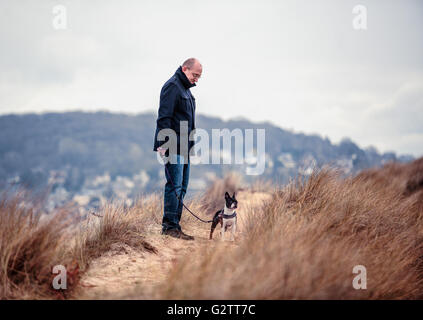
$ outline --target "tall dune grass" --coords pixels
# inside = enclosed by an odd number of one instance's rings
[[[262,208],[249,210],[243,236],[234,244],[226,242],[204,242],[186,256],[178,258],[169,277],[158,290],[157,296],[163,299],[422,299],[423,294],[423,157],[409,164],[388,163],[381,169],[366,170],[354,177],[343,178],[335,169],[325,168],[307,177],[293,180],[286,186],[272,187],[262,182],[254,188],[273,194]],[[162,215],[162,197],[154,195],[141,199],[131,208],[111,202],[77,225],[71,224],[70,211],[64,208],[49,216],[40,216],[35,208],[30,206],[21,193],[11,197],[0,198],[0,299],[40,299],[73,298],[72,293],[78,286],[81,273],[89,268],[91,261],[111,249],[114,243],[122,243],[140,250],[156,253],[161,249],[152,246],[149,241],[150,232],[159,232]],[[240,176],[229,175],[211,186],[203,196],[188,203],[189,207],[202,216],[222,208],[224,191],[232,192],[240,190],[243,184]],[[52,267],[57,264],[66,265],[69,282],[67,291],[52,290]],[[354,278],[353,267],[363,265],[367,271],[367,290],[356,290],[352,284]],[[182,218],[182,224],[206,230],[210,226],[198,225],[196,220],[185,211]],[[135,292],[129,297],[137,298]],[[240,203],[245,209],[249,205]]]
[[[71,257],[66,257],[64,245],[68,236],[66,229],[69,224],[69,220],[64,209],[49,217],[41,216],[33,206],[29,205],[28,196],[25,192],[21,191],[13,196],[7,196],[3,194],[0,200],[0,299],[36,299],[63,298],[63,292],[53,290],[52,283],[54,276],[52,272],[53,266],[59,264],[73,270]],[[76,281],[74,281],[67,292],[71,292]]]
[[[146,250],[155,253],[158,251],[146,241],[144,232],[146,227],[154,221],[154,217],[157,210],[155,201],[146,201],[142,199],[134,207],[126,208],[121,204],[111,202],[107,204],[96,213],[88,218],[82,225],[76,237],[75,245],[73,248],[73,254],[83,269],[87,268],[92,260],[99,257],[106,252],[110,250],[113,244],[118,243],[125,244],[137,249]]]
[[[262,210],[251,217],[249,232],[244,240],[232,250],[226,245],[205,249],[193,253],[197,260],[181,259],[161,291],[161,297],[165,299],[410,299],[423,298],[423,231],[422,190],[416,190],[409,196],[404,195],[409,180],[416,179],[412,174],[421,164],[422,159],[407,166],[390,164],[379,170],[369,170],[355,177],[343,179],[336,170],[328,168],[315,172],[307,179],[298,179],[274,193],[273,198]],[[367,289],[356,290],[352,284],[354,278],[353,267],[363,265],[367,271]]]
[[[128,208],[111,202],[80,224],[76,224],[71,211],[67,208],[62,208],[49,215],[41,215],[28,201],[24,191],[11,196],[3,196],[0,200],[0,299],[61,299],[72,298],[83,272],[88,268],[91,261],[109,250],[114,243],[122,243],[138,249],[155,253],[158,251],[145,238],[145,229],[157,219],[156,215],[158,211],[156,199],[140,199],[135,207]],[[52,285],[55,275],[52,270],[55,265],[64,265],[67,273],[67,288],[56,290]]]

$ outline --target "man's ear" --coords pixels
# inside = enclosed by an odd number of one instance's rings
[[[230,196],[228,192],[225,192],[225,198],[229,198]]]

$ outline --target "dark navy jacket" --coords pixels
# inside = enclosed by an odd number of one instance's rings
[[[188,121],[188,138],[191,131],[195,129],[195,99],[191,93],[190,88],[196,85],[191,83],[183,72],[180,66],[175,73],[163,86],[161,90],[156,130],[154,140],[154,151],[168,140],[164,141],[158,141],[158,132],[163,129],[171,129],[175,131],[177,135],[177,153],[180,154],[180,121]],[[194,143],[193,141],[188,141],[188,151],[190,150]]]

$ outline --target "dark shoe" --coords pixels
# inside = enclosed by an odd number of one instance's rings
[[[194,240],[194,237],[190,235],[185,234],[183,231],[180,231],[181,235],[182,235],[181,238],[183,238],[185,240]]]
[[[172,237],[184,240],[194,240],[194,237],[188,235],[177,229],[169,229],[171,230],[162,231],[163,236],[164,235],[168,235]]]

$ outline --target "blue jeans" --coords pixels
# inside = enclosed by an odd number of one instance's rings
[[[168,162],[165,166],[168,170],[165,169],[166,183],[164,193],[164,211],[162,223],[162,230],[164,231],[172,229],[182,230],[179,223],[181,218],[183,207],[182,202],[187,190],[189,178],[190,165],[189,160],[184,165],[184,157],[180,155],[173,155],[173,163]],[[179,197],[179,201],[176,196],[175,190]]]

